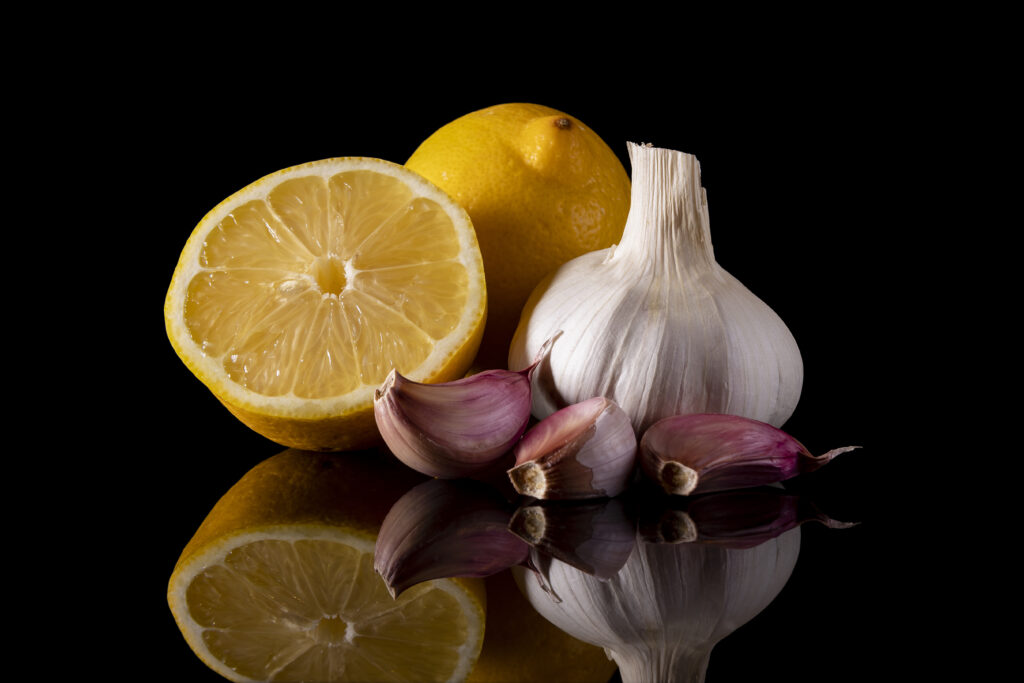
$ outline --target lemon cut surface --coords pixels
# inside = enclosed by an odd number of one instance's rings
[[[468,214],[444,192],[414,172],[387,161],[365,158],[339,158],[307,163],[266,176],[229,197],[201,220],[184,247],[167,293],[164,311],[169,340],[186,365],[239,419],[264,436],[288,446],[316,450],[338,450],[365,447],[377,441],[372,412],[373,393],[393,367],[421,382],[445,381],[462,376],[476,354],[486,316],[486,293],[481,255]]]
[[[393,600],[373,568],[373,541],[322,528],[293,526],[252,532],[215,546],[178,571],[170,595],[171,607],[190,646],[208,666],[232,681],[463,681],[481,651],[485,611],[474,593],[457,581],[435,581],[419,585]]]

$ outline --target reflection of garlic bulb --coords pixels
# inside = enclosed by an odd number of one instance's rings
[[[540,567],[548,588],[529,569],[513,568],[520,587],[536,610],[554,624],[580,640],[603,647],[618,664],[623,683],[638,682],[703,681],[713,646],[768,606],[788,581],[799,553],[801,531],[797,528],[753,548],[739,549],[694,543],[658,544],[638,542],[631,558],[615,577],[605,582],[582,572],[565,563],[551,558],[547,567]]]

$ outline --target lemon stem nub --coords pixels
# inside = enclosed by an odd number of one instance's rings
[[[560,129],[567,130],[571,128],[572,124],[571,120],[566,117],[560,117],[555,120],[555,125]]]

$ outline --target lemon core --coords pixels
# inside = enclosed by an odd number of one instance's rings
[[[349,263],[332,255],[318,256],[313,262],[311,268],[311,274],[315,285],[320,292],[325,295],[332,295],[336,297],[342,293],[348,284],[347,272],[351,267]]]

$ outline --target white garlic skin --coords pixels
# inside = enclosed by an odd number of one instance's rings
[[[620,245],[583,255],[566,263],[540,283],[527,302],[510,348],[509,368],[522,368],[532,363],[542,344],[560,329],[562,333],[533,375],[532,412],[539,420],[568,405],[599,395],[613,400],[629,414],[638,435],[659,419],[679,414],[710,412],[738,415],[781,427],[797,408],[803,381],[803,363],[796,341],[787,326],[772,309],[714,261],[707,206],[696,157],[684,153],[629,144],[633,170],[632,204]]]

